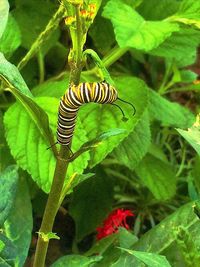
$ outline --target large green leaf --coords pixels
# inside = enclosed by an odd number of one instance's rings
[[[76,255],[70,255],[62,257],[61,258],[57,260],[54,264],[51,265],[51,267],[67,267],[65,266],[74,267],[90,267],[92,263],[97,262],[101,259],[101,256],[85,257],[86,256]]]
[[[9,11],[9,2],[6,0],[1,0],[0,11],[0,39],[5,29],[7,23]]]
[[[197,118],[196,122],[191,127],[186,130],[180,129],[176,129],[190,144],[196,151],[200,156],[200,115],[198,115]]]
[[[171,23],[166,21],[145,21],[143,17],[141,16],[134,10],[129,6],[125,4],[120,0],[110,0],[104,9],[103,16],[110,19],[114,27],[116,39],[120,47],[130,47],[146,51],[152,50],[154,48],[158,46],[168,37],[174,32],[179,30],[179,26],[175,23]]]
[[[46,139],[46,142],[48,139],[49,144],[53,144],[54,142],[53,135],[49,126],[48,116],[47,115],[42,108],[35,103],[32,98],[32,95],[22,77],[17,68],[12,64],[7,61],[2,53],[0,53],[0,76],[4,80],[8,87],[8,90],[12,92],[17,99],[23,106],[26,110],[30,117],[38,128],[41,133],[43,134]]]
[[[149,108],[148,108],[150,116],[162,122],[163,125],[172,126],[183,128],[186,128],[191,126],[195,119],[195,118],[191,112],[177,103],[174,103],[169,101],[154,91],[150,89],[149,100],[150,98],[149,104]]]
[[[133,117],[133,110],[131,106],[127,104],[123,103],[119,101],[115,102],[124,110],[126,116],[129,120],[125,122],[122,120],[122,116],[117,108],[111,105],[88,104],[80,108],[79,115],[84,126],[87,132],[89,140],[93,139],[99,135],[103,132],[106,132],[114,128],[126,129],[125,133],[110,138],[105,140],[97,147],[90,152],[91,156],[90,167],[94,166],[103,160],[107,155],[109,153],[131,132],[132,132],[137,123],[139,122],[143,114],[147,108],[148,102],[148,91],[144,82],[138,79],[130,77],[122,77],[115,80],[117,89],[119,93],[119,97],[125,100],[129,101],[134,104],[136,108],[136,113]]]
[[[119,162],[123,164],[132,170],[134,169],[139,162],[145,155],[148,151],[151,141],[151,136],[150,129],[149,120],[147,112],[143,115],[133,131],[121,142],[117,148],[115,148],[111,155],[115,157],[115,158],[119,160]]]
[[[45,192],[49,192],[55,167],[56,160],[51,150],[47,150],[48,144],[38,129],[33,121],[31,121],[28,115],[23,108],[18,104],[14,104],[6,113],[4,119],[6,134],[6,138],[12,154],[19,166],[28,171],[37,183]],[[50,125],[52,128],[54,133],[56,132],[58,107],[59,101],[54,98],[41,97],[37,99],[37,103],[42,107],[49,116]],[[75,172],[82,173],[87,164],[89,157],[88,151],[83,154],[72,163],[70,165],[68,169],[68,176],[71,176]],[[78,120],[72,144],[72,150],[75,151],[79,149],[81,145],[87,141],[85,130]]]
[[[196,30],[192,29],[185,28],[181,28],[179,32],[175,32],[160,45],[156,48],[150,51],[149,53],[156,56],[159,56],[174,60],[181,67],[190,65],[194,63],[196,59],[196,51],[198,46],[200,42],[200,32]]]
[[[75,221],[76,225],[76,238],[78,242],[85,236],[95,230],[96,227],[101,224],[106,215],[111,211],[113,199],[113,181],[107,177],[106,177],[105,173],[99,173],[94,177],[85,181],[78,186],[74,190],[73,196],[69,208],[69,212]]]
[[[130,255],[128,256],[124,256],[124,254],[122,255],[116,263],[112,264],[112,267],[124,267],[129,265],[127,265],[128,263],[130,258],[135,257],[141,262],[145,264],[145,266],[152,267],[171,267],[165,256],[160,255],[153,253],[144,252],[140,251],[136,251],[128,249],[121,249],[125,251]],[[129,259],[126,258],[130,257],[129,258]],[[134,265],[137,266],[139,265]]]
[[[6,56],[10,56],[19,46],[21,42],[21,34],[18,25],[16,21],[11,14],[10,16],[9,14],[8,22],[5,30],[0,41],[0,51],[4,53]]]
[[[17,248],[18,254],[15,260],[15,267],[22,267],[27,257],[32,236],[32,229],[33,225],[32,214],[32,210],[31,201],[29,193],[29,189],[24,179],[19,180],[18,188],[16,198],[13,206],[11,210],[10,214],[5,223],[4,226],[5,235],[10,239]]]
[[[15,197],[18,180],[17,166],[8,166],[6,170],[1,173],[0,174],[0,226],[2,226],[7,218],[13,205],[13,204]]]
[[[149,1],[142,1],[141,5],[137,8],[137,11],[147,20],[162,20],[172,15],[178,10],[180,3],[179,1],[169,0],[165,0],[159,1],[155,0],[151,0]]]
[[[139,176],[145,186],[147,186],[157,200],[165,200],[170,198],[174,196],[176,189],[176,177],[174,172],[171,166],[165,162],[162,161],[153,156],[149,155],[146,155],[136,168],[136,172],[138,176]]]
[[[17,254],[17,252],[16,248],[12,242],[5,236],[1,233],[0,234],[0,241],[2,245],[1,244],[0,257],[0,266],[3,267],[14,267],[15,265]]]
[[[199,1],[187,0],[183,0],[180,5],[180,7],[177,13],[173,14],[175,15],[171,17],[172,22],[173,21],[180,22],[187,25],[192,25],[198,28],[200,28],[200,3]]]

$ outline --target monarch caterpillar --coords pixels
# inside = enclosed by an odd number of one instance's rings
[[[59,143],[59,144],[69,146],[71,142],[73,135],[77,113],[81,105],[86,103],[93,102],[103,104],[111,104],[118,107],[122,113],[125,119],[124,111],[117,105],[113,103],[117,100],[120,100],[131,105],[134,110],[134,115],[136,111],[134,106],[130,103],[119,98],[117,90],[107,82],[103,81],[104,82],[100,82],[88,83],[89,82],[80,83],[78,86],[74,85],[70,85],[69,89],[66,92],[61,99],[59,107],[58,121],[57,132],[57,140],[56,144]]]

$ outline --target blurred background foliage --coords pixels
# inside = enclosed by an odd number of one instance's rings
[[[102,0],[102,4],[94,21],[89,30],[85,48],[91,48],[96,51],[109,71],[122,98],[134,104],[137,111],[133,118],[130,106],[121,104],[129,120],[123,123],[119,111],[108,105],[89,104],[81,107],[73,140],[72,150],[76,151],[85,143],[110,130],[125,129],[123,133],[106,138],[94,149],[83,154],[70,165],[67,180],[76,172],[79,179],[72,191],[65,197],[57,217],[55,230],[62,240],[53,240],[49,253],[48,264],[66,253],[86,253],[75,266],[80,266],[85,261],[85,266],[125,266],[142,266],[141,262],[146,263],[141,255],[133,255],[113,247],[116,242],[121,248],[128,239],[122,230],[115,238],[109,236],[95,251],[95,230],[114,208],[127,208],[133,211],[136,216],[130,222],[133,235],[137,236],[136,242],[125,248],[164,254],[172,266],[200,266],[199,250],[200,246],[200,230],[198,206],[194,201],[198,201],[200,197],[200,127],[199,118],[194,119],[199,112],[200,87],[199,74],[200,58],[198,49],[200,42],[200,2],[193,0],[122,0]],[[8,211],[0,217],[3,233],[0,233],[0,254],[3,259],[10,258],[14,262],[17,256],[18,262],[11,266],[22,266],[29,252],[28,265],[35,247],[35,240],[50,187],[55,165],[55,158],[52,151],[46,149],[50,142],[42,136],[35,123],[21,105],[10,92],[6,91],[3,81],[0,88],[0,179],[2,193],[7,192],[1,208]],[[33,99],[42,109],[36,119],[43,118],[43,110],[48,115],[50,126],[55,137],[59,99],[68,88],[69,70],[67,59],[71,44],[69,32],[64,22],[66,14],[61,11],[53,27],[46,32],[45,28],[59,7],[60,2],[52,0],[9,0],[10,10],[5,29],[0,40],[0,50],[4,55],[1,60],[0,75],[7,79],[15,87],[21,90],[21,84],[25,81],[22,94],[26,94],[26,84],[34,97]],[[88,59],[81,76],[81,81],[100,81],[100,74],[92,60]],[[64,266],[72,259],[66,258],[51,266]],[[97,252],[104,257],[88,261],[87,257]],[[25,55],[34,48],[30,58],[22,65]],[[10,64],[18,65],[22,77],[18,75]],[[10,248],[8,255],[1,247],[1,242]],[[45,30],[47,36],[40,37]]]

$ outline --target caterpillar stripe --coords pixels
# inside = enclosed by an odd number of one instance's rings
[[[71,85],[61,99],[59,109],[58,119],[57,136],[57,143],[68,146],[71,142],[73,135],[77,113],[80,107],[81,106],[86,103],[93,102],[103,104],[111,104],[118,99],[118,94],[116,89],[112,86],[106,82],[99,82],[91,83],[85,82],[78,85],[79,86]]]

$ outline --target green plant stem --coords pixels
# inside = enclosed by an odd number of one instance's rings
[[[57,159],[56,166],[54,174],[54,176],[51,188],[44,213],[42,222],[41,227],[39,231],[41,233],[47,234],[51,232],[52,232],[53,225],[55,218],[56,215],[59,208],[59,202],[67,170],[68,166],[68,164],[66,160],[69,156],[70,151],[67,147],[63,146],[61,146],[61,147],[58,158]],[[36,250],[34,262],[34,267],[44,267],[49,240],[47,241],[43,239],[41,235],[39,235]]]
[[[122,56],[130,49],[128,48],[121,48],[117,46],[114,48],[113,48],[107,56],[103,58],[102,62],[105,68],[107,68],[117,61]],[[99,71],[97,67],[94,67],[94,68],[88,71],[84,71],[83,74],[84,75],[88,75],[97,74]]]
[[[65,179],[69,162],[67,162],[70,155],[70,151],[68,147],[61,145],[61,149],[57,158],[56,166],[53,180],[51,188],[45,209],[40,230],[39,231],[39,235],[38,239],[33,267],[45,267],[45,261],[49,242],[48,237],[46,241],[42,234],[48,235],[48,233],[52,232],[55,217],[59,208],[62,195],[62,192]],[[81,21],[79,15],[79,6],[76,6],[76,20],[77,24],[76,33],[76,39],[74,44],[73,42],[73,56],[71,62],[69,62],[71,68],[70,77],[70,83],[78,84],[80,79],[80,75],[82,70],[82,51],[81,40],[82,36]],[[70,186],[68,188],[70,191]]]
[[[44,81],[45,72],[44,63],[44,59],[43,54],[41,50],[39,50],[38,53],[38,58],[37,56],[38,60],[39,74],[39,84],[43,83]]]

